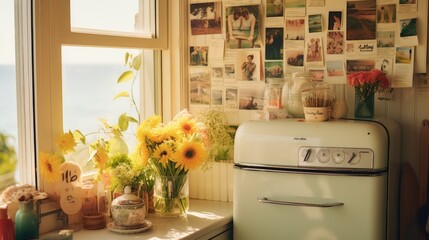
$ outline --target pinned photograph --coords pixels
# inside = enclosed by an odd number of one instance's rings
[[[333,31],[327,33],[327,54],[343,54],[344,52],[344,48],[343,46],[344,42],[343,31]]]
[[[265,89],[256,87],[254,88],[241,87],[239,93],[239,109],[246,110],[261,110],[263,109],[264,97],[264,93]]]
[[[214,106],[223,106],[223,88],[219,87],[217,88],[213,88],[211,94],[211,105]]]
[[[193,104],[199,104],[208,105],[210,104],[211,94],[210,87],[211,89],[210,78],[210,72],[209,68],[204,68],[201,67],[197,68],[191,68],[189,69],[190,79],[190,103]]]
[[[239,104],[238,103],[238,89],[235,87],[226,87],[225,90],[225,108],[230,109],[238,109]]]
[[[376,37],[376,1],[347,1],[347,22],[346,27],[347,31],[347,40],[374,40]]]
[[[283,78],[284,74],[283,65],[283,61],[269,61],[271,62],[266,61],[265,64],[265,78]]]
[[[224,79],[227,80],[235,80],[235,64],[231,63],[232,64],[225,64],[224,67],[224,77],[225,75]]]
[[[285,40],[304,40],[305,34],[305,19],[303,18],[286,18],[285,23]]]
[[[253,81],[260,81],[261,66],[260,65],[261,61],[260,56],[260,52],[258,51],[243,51],[245,50],[237,52],[237,57],[236,68],[240,68],[236,70],[236,80]]]
[[[411,19],[404,19],[400,20],[400,37],[404,37],[417,36],[417,18],[413,18]]]
[[[356,53],[355,47],[355,43],[353,42],[347,42],[346,45],[346,51],[347,55],[355,55]]]
[[[306,62],[309,63],[320,63],[322,66],[323,64],[323,56],[322,45],[323,47],[322,41],[322,37],[320,36],[316,36],[318,37],[312,37],[306,40]]]
[[[222,34],[221,28],[222,29],[221,13],[222,11],[221,2],[207,2],[209,3],[204,3],[190,4],[190,14],[189,16],[191,24],[191,35],[217,34]]]
[[[329,11],[328,29],[328,30],[332,30],[336,31],[338,30],[342,30],[342,11]]]
[[[191,46],[190,49],[190,66],[207,66],[208,64],[208,47],[206,46]]]
[[[375,68],[375,60],[373,59],[355,59],[351,60],[346,60],[346,64],[347,74],[356,73],[356,72],[365,71],[369,71],[374,68]]]
[[[260,27],[260,12],[259,5],[250,5],[248,6],[233,6],[225,8],[226,21],[226,25],[227,47],[231,49],[250,48],[258,48],[261,46]]]
[[[324,73],[325,75],[324,69],[310,69],[308,70],[311,76],[311,80],[314,82],[323,82],[324,80]]]
[[[282,17],[284,13],[284,0],[266,0],[266,17]]]
[[[381,31],[377,32],[377,48],[393,48],[395,45],[395,31]]]
[[[284,0],[285,10],[285,15],[290,16],[305,16],[306,2],[306,0]]]
[[[265,59],[272,60],[276,60],[283,59],[283,28],[266,28],[266,32],[265,51]]]
[[[396,50],[396,58],[395,63],[404,64],[408,64],[412,62],[413,52],[413,48],[411,47],[397,47]]]
[[[211,69],[211,74],[212,80],[215,79],[223,79],[223,67],[221,66],[213,66]]]
[[[344,62],[342,61],[327,61],[327,75],[330,77],[338,77],[345,76],[344,69]]]
[[[377,8],[377,23],[396,23],[396,4],[385,4],[381,5],[378,5]]]
[[[312,15],[308,15],[308,17],[309,33],[323,32],[322,21],[322,15],[320,14],[316,14]]]
[[[302,49],[286,49],[286,52],[287,66],[300,67],[304,66],[304,50]]]

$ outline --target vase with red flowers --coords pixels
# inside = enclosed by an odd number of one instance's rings
[[[374,118],[374,95],[376,91],[380,88],[385,88],[389,87],[389,82],[387,78],[385,73],[378,69],[373,69],[369,71],[363,71],[349,74],[347,77],[348,84],[355,87],[355,115],[356,118]]]

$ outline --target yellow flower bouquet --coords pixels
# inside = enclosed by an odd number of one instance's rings
[[[141,123],[137,131],[137,153],[143,161],[151,167],[155,175],[154,198],[155,212],[162,216],[178,216],[186,214],[189,207],[189,199],[187,177],[188,171],[195,169],[203,165],[206,160],[206,152],[204,140],[207,139],[204,126],[196,121],[190,114],[184,113],[177,115],[170,123],[163,124],[161,117],[156,115],[147,119]]]

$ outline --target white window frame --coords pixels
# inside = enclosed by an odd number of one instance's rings
[[[104,32],[90,33],[87,31],[76,31],[70,28],[70,0],[35,0],[34,17],[35,15],[35,61],[36,121],[36,147],[37,151],[56,151],[54,144],[55,138],[63,132],[62,97],[61,47],[65,45],[68,46],[85,46],[130,48],[160,50],[166,50],[168,46],[168,38],[167,17],[157,17],[158,24],[154,38],[145,38],[134,36],[128,36],[124,35],[118,36],[109,35]],[[160,90],[161,86],[161,81],[160,76],[143,76],[141,77],[155,79],[155,85],[149,85],[144,81],[141,90],[142,101],[140,105],[144,110],[141,117],[144,118],[156,112],[161,114],[161,105],[154,106],[153,101],[154,97],[159,98],[162,96],[156,96],[155,91]],[[148,2],[156,3],[158,13],[157,16],[168,12],[167,0],[147,1]],[[159,54],[145,55],[145,61],[151,58],[160,64],[160,52]],[[43,181],[38,180],[38,186],[43,190],[48,190],[42,185]],[[146,63],[145,67],[154,67]],[[143,70],[144,75],[148,72]],[[145,98],[150,100],[145,101]]]

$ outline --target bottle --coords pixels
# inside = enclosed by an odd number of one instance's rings
[[[0,207],[0,240],[13,240],[15,239],[14,232],[14,224],[10,217],[8,216],[7,211],[7,205],[3,205],[1,206]]]
[[[332,105],[332,108],[331,115],[333,119],[337,119],[345,117],[347,114],[348,109],[347,107],[347,103],[345,99],[345,88],[344,84],[336,84],[335,86],[334,84],[335,95],[335,99]]]
[[[304,117],[304,112],[301,93],[303,89],[307,88],[312,85],[311,84],[310,79],[311,81],[311,75],[307,72],[296,72],[292,74],[292,80],[290,84],[288,86],[288,103],[287,101],[288,113],[291,115],[295,118],[300,118]]]
[[[82,206],[82,214],[85,215],[89,215],[93,214],[97,212],[97,196],[94,191],[94,187],[93,183],[89,182],[85,182],[83,185],[82,189],[83,193]]]
[[[16,213],[15,220],[15,240],[19,240],[38,239],[39,235],[39,220],[38,215],[34,207],[34,201],[32,198],[28,200],[19,201],[19,208]]]

